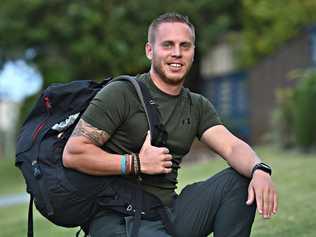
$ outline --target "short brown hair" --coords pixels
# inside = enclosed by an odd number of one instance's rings
[[[148,29],[148,42],[153,43],[155,40],[155,34],[157,29],[160,24],[164,23],[168,23],[179,22],[188,25],[192,32],[193,40],[194,43],[195,39],[195,28],[193,24],[189,21],[189,18],[178,13],[172,12],[168,13],[166,13],[161,15],[155,19],[153,20]]]

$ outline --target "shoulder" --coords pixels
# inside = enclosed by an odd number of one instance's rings
[[[106,97],[116,98],[117,97],[123,96],[125,97],[130,95],[133,94],[134,90],[133,87],[130,82],[126,81],[113,79],[112,81],[111,81],[106,85],[98,92],[97,97],[101,98]]]
[[[187,88],[185,88],[185,90],[188,97],[189,95],[192,104],[195,106],[203,106],[201,107],[205,106],[212,105],[211,101],[204,96],[198,93],[192,92]]]
[[[186,89],[187,94],[190,100],[190,102],[194,111],[201,117],[208,115],[212,115],[213,116],[218,117],[216,110],[213,104],[209,99],[202,95],[201,94],[192,92],[188,89]]]

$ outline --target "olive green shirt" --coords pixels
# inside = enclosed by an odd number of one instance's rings
[[[168,134],[167,146],[173,158],[172,172],[168,174],[154,175],[148,175],[142,174],[142,184],[145,190],[155,194],[167,205],[169,205],[175,193],[177,182],[177,176],[181,161],[184,155],[188,153],[195,137],[200,138],[207,129],[221,123],[212,104],[204,97],[198,94],[190,92],[187,88],[182,88],[180,94],[176,96],[168,95],[157,88],[150,78],[149,73],[138,76],[138,79],[143,81],[148,88],[153,99],[158,107],[161,117],[161,122],[163,123]],[[123,154],[140,151],[149,128],[145,112],[139,100],[133,85],[126,81],[113,81],[103,88],[93,99],[82,117],[85,121],[99,129],[103,130],[111,136],[108,141],[102,148],[111,153]]]

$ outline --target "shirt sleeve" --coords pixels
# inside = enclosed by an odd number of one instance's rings
[[[83,114],[81,118],[93,126],[106,132],[111,136],[119,126],[126,120],[128,108],[128,104],[126,99],[128,87],[126,82],[111,82],[99,91],[96,95],[92,100],[86,110]]]
[[[203,134],[207,129],[217,125],[221,125],[223,123],[222,122],[217,113],[212,103],[206,98],[202,96],[200,96],[199,117],[200,115],[198,130],[198,134],[197,134],[199,139],[201,138]]]

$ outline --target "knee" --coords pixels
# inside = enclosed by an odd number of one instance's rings
[[[250,179],[238,173],[237,171],[230,167],[231,168],[228,168],[219,173],[225,185],[227,190],[238,189],[239,191],[243,191],[247,192],[250,181]]]
[[[233,179],[231,180],[236,181],[243,184],[248,184],[250,183],[250,179],[249,178],[244,176],[239,173],[234,169],[230,167],[228,168],[227,168],[222,171],[223,175],[230,179]]]

